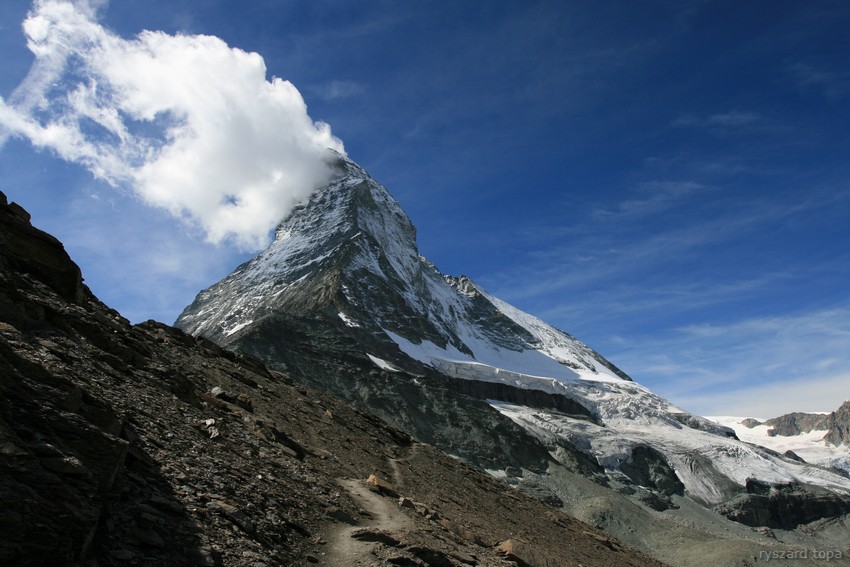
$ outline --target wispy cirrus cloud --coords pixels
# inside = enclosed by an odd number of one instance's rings
[[[759,114],[751,111],[727,111],[729,112],[716,113],[703,116],[691,114],[681,116],[673,122],[673,126],[688,127],[695,127],[717,129],[733,129],[761,124],[765,121]]]
[[[834,410],[833,397],[850,396],[850,392],[839,394],[837,376],[850,369],[850,354],[850,309],[826,307],[834,298],[804,295],[808,289],[829,289],[840,282],[850,256],[823,252],[807,255],[805,270],[800,270],[796,254],[760,246],[779,237],[794,248],[794,235],[811,221],[846,207],[848,195],[833,188],[804,195],[792,193],[761,198],[741,195],[727,186],[686,181],[648,183],[636,188],[631,196],[605,208],[590,209],[593,215],[571,210],[574,224],[530,228],[524,235],[530,242],[523,267],[509,275],[502,273],[480,281],[489,291],[577,335],[635,378],[686,409],[706,414],[778,415],[790,410]],[[813,390],[804,398],[771,396],[771,381],[791,390],[811,381]],[[754,316],[759,307],[777,314],[774,318]],[[750,389],[762,396],[756,400],[741,397]],[[798,293],[795,302],[776,299]]]
[[[599,208],[592,213],[595,218],[601,220],[621,220],[627,218],[636,218],[648,216],[664,212],[681,204],[696,193],[705,192],[711,190],[706,185],[694,181],[686,180],[684,181],[653,181],[640,184],[638,188],[639,197],[627,199],[620,202],[612,209]]]
[[[367,90],[367,86],[361,82],[346,80],[336,80],[310,87],[311,91],[324,100],[332,101],[356,97],[365,94]]]
[[[834,99],[842,97],[850,93],[850,74],[846,71],[836,71],[820,65],[815,65],[808,63],[799,62],[788,66],[788,72],[792,79],[802,88],[819,90],[828,97]]]
[[[637,380],[652,381],[656,388],[689,410],[708,415],[751,415],[771,417],[792,411],[830,411],[850,396],[850,307],[843,307],[769,317],[754,317],[720,323],[686,325],[654,338],[634,339],[615,355],[616,360],[627,365]]]
[[[562,244],[536,249],[528,254],[529,267],[500,282],[494,279],[491,285],[495,294],[515,300],[571,290],[592,285],[597,282],[618,280],[627,281],[635,271],[648,271],[677,259],[682,259],[702,247],[717,245],[725,241],[733,241],[741,236],[810,208],[817,208],[818,203],[803,202],[790,205],[782,203],[759,203],[742,206],[702,220],[691,217],[688,223],[660,224],[656,230],[642,231],[633,235],[635,226],[645,227],[651,206],[645,206],[646,216],[631,215],[632,224],[613,224],[609,230],[601,230],[598,224],[588,223],[572,228],[571,238]],[[524,278],[522,285],[516,282],[515,277]]]

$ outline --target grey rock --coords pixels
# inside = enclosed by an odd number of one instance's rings
[[[630,457],[627,461],[621,464],[621,470],[638,485],[656,490],[662,494],[669,496],[675,494],[684,495],[684,486],[668,463],[658,451],[648,446],[641,445],[634,448]]]

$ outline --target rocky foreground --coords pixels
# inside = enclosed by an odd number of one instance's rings
[[[0,526],[0,565],[404,565],[659,566],[657,561],[434,449],[339,401],[294,382],[286,374],[270,371],[258,362],[154,321],[133,325],[96,299],[84,284],[79,270],[56,239],[31,226],[28,213],[0,193]]]

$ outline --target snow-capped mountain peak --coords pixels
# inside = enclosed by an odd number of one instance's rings
[[[337,175],[280,223],[271,246],[215,285],[201,292],[175,323],[177,327],[261,357],[273,368],[300,363],[291,349],[313,360],[313,368],[322,368],[329,348],[339,357],[355,360],[389,376],[380,388],[397,388],[420,401],[429,397],[411,394],[410,388],[425,388],[419,378],[430,371],[462,390],[482,385],[490,405],[557,455],[565,446],[586,454],[611,478],[630,479],[653,490],[679,491],[706,505],[717,506],[744,492],[753,479],[771,486],[800,485],[824,487],[846,496],[850,493],[850,481],[831,472],[737,440],[731,428],[685,412],[636,382],[578,339],[490,295],[467,277],[445,276],[417,251],[415,226],[387,190],[351,160],[337,154],[332,157]],[[400,408],[380,414],[413,434],[438,427],[418,417],[419,407]],[[359,381],[359,398],[367,411],[385,395],[375,384]],[[515,400],[529,399],[528,391],[550,396],[533,407]],[[649,467],[656,480],[634,472],[636,467]],[[328,378],[334,389],[345,388],[344,379]],[[569,412],[551,409],[548,404],[569,406]]]
[[[330,184],[313,194],[308,203],[295,209],[278,227],[272,245],[215,286],[201,292],[195,302],[185,310],[176,323],[193,333],[205,335],[215,340],[223,340],[266,316],[286,308],[308,313],[333,306],[347,325],[367,329],[420,362],[463,373],[467,367],[529,374],[533,376],[569,380],[581,378],[622,381],[630,378],[581,342],[487,294],[467,277],[445,276],[417,251],[415,227],[386,189],[348,158],[335,155],[336,176]]]

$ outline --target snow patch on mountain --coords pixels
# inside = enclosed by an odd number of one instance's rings
[[[343,312],[339,312],[338,316],[348,327],[357,328],[361,326],[355,321]]]
[[[600,420],[600,425],[554,412],[491,400],[491,406],[543,440],[554,445],[560,437],[589,451],[610,475],[622,474],[620,466],[631,459],[634,449],[640,446],[650,446],[662,454],[684,485],[689,496],[708,505],[717,505],[729,499],[735,490],[733,486],[743,487],[751,477],[770,484],[804,483],[850,494],[850,483],[825,469],[774,455],[733,438],[734,430],[715,422],[689,414],[638,383],[623,378],[599,360],[593,351],[571,336],[490,295],[467,279],[450,281],[465,298],[482,297],[533,337],[526,348],[515,350],[499,346],[480,330],[480,323],[458,318],[454,319],[454,331],[469,352],[462,352],[451,344],[441,347],[428,340],[412,341],[388,329],[382,329],[404,354],[454,378],[503,383],[517,388],[539,390],[567,397],[581,404]]]
[[[382,359],[371,354],[367,354],[368,358],[377,366],[381,369],[391,372],[399,372],[402,371],[390,363]]]
[[[717,505],[730,497],[723,479],[727,479],[743,487],[749,478],[776,485],[797,482],[819,486],[845,494],[850,494],[850,485],[840,477],[822,468],[777,457],[742,442],[718,435],[714,432],[679,426],[664,417],[662,413],[644,415],[637,419],[632,418],[608,419],[603,426],[574,419],[552,412],[490,400],[490,405],[545,441],[564,437],[573,443],[590,451],[610,474],[619,474],[621,464],[629,459],[635,446],[648,445],[661,452],[684,485],[689,496],[708,505]]]

